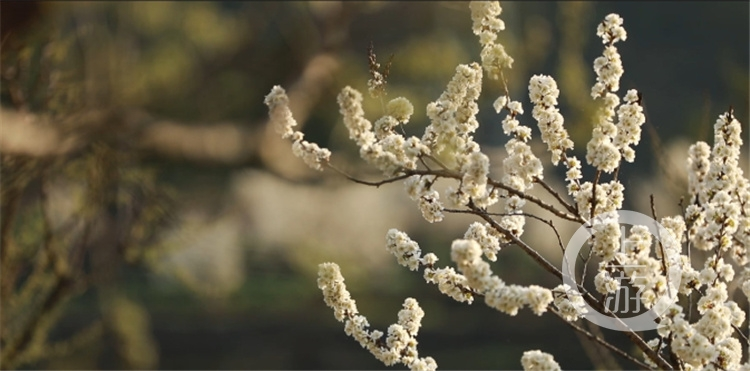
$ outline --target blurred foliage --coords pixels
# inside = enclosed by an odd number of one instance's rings
[[[14,368],[79,349],[101,334],[101,324],[95,319],[60,340],[49,336],[58,325],[70,300],[89,290],[109,285],[120,280],[118,272],[124,264],[138,262],[145,251],[153,247],[156,233],[167,221],[170,201],[169,188],[158,184],[153,169],[143,165],[128,142],[128,133],[115,125],[107,127],[108,111],[113,108],[108,99],[111,91],[86,75],[97,70],[87,68],[80,55],[70,50],[78,38],[65,32],[64,25],[37,19],[28,21],[33,25],[28,33],[4,29],[2,56],[2,97],[5,110],[12,109],[42,118],[47,129],[79,133],[80,145],[73,151],[43,156],[3,152],[0,161],[2,168],[2,225],[1,276],[0,299],[2,303],[2,368]]]
[[[427,312],[420,350],[437,356],[442,368],[517,368],[521,352],[530,347],[557,349],[564,368],[591,367],[574,335],[549,318],[501,316],[485,307],[454,304],[426,286],[420,277],[395,266],[354,236],[343,237],[324,229],[350,222],[361,212],[320,214],[308,207],[292,209],[311,225],[284,225],[271,233],[253,229],[285,218],[285,204],[261,204],[256,198],[270,198],[273,182],[252,190],[265,193],[242,203],[233,189],[260,180],[235,181],[245,168],[272,169],[278,182],[294,178],[257,153],[247,159],[216,162],[177,158],[140,145],[145,127],[128,114],[142,111],[185,127],[215,127],[231,122],[233,128],[263,130],[267,113],[261,101],[274,84],[290,87],[302,80],[315,57],[326,53],[336,61],[318,96],[302,83],[299,98],[311,108],[301,123],[308,138],[340,152],[337,161],[356,169],[357,153],[340,121],[335,97],[346,84],[365,91],[368,73],[367,46],[372,42],[381,62],[394,55],[386,99],[406,96],[416,108],[406,132],[417,135],[427,124],[423,107],[438,97],[459,64],[477,60],[479,51],[466,2],[31,2],[2,1],[1,108],[37,115],[46,127],[77,139],[73,150],[39,156],[2,153],[2,367],[219,369],[254,368],[384,368],[346,337],[323,304],[315,287],[314,268],[321,260],[336,259],[343,267],[362,309],[377,327],[391,322],[405,295],[416,296]],[[629,38],[620,48],[626,70],[621,88],[642,90],[653,135],[647,133],[638,147],[638,164],[624,167],[620,176],[628,181],[674,171],[659,161],[680,137],[711,142],[711,128],[717,115],[733,104],[739,121],[748,124],[748,3],[737,2],[673,3],[661,2],[503,2],[506,29],[500,39],[516,62],[508,76],[511,95],[531,111],[525,91],[530,76],[540,73],[555,76],[561,89],[561,108],[580,157],[590,134],[592,62],[602,49],[594,34],[596,23],[611,11],[623,15]],[[373,229],[385,222],[405,222],[425,249],[434,250],[446,261],[452,226],[436,232],[398,209],[399,218],[381,211],[370,217]],[[502,88],[488,81],[480,106],[478,141],[485,146],[500,146],[506,139],[491,105]],[[508,248],[496,266],[511,283],[550,283],[523,254]],[[288,197],[290,204],[310,203],[304,197],[348,196],[347,201],[314,204],[323,209],[364,200],[372,193],[345,193],[342,183],[310,176],[304,186],[325,185],[330,193],[309,193],[299,186],[300,198]],[[368,118],[381,113],[382,103],[374,98],[364,100]],[[400,202],[390,196],[368,199],[374,211],[376,202]],[[359,246],[331,248],[337,237]],[[520,119],[534,128],[529,113]],[[202,134],[207,147],[212,137]],[[300,238],[292,229],[309,234]]]
[[[106,301],[106,307],[108,320],[111,324],[112,332],[118,342],[117,350],[123,361],[123,368],[130,369],[154,369],[158,363],[158,346],[152,337],[149,316],[148,312],[140,305],[122,295],[110,294]]]

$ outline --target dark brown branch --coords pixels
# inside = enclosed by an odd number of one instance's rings
[[[558,242],[559,247],[560,247],[563,254],[565,253],[565,248],[558,230],[554,224],[551,220],[547,220],[533,214],[525,213],[494,213],[486,212],[487,215],[496,216],[507,216],[520,215],[532,218],[548,225],[553,230],[556,235]],[[475,211],[471,210],[449,209],[444,209],[443,212],[454,213],[458,213],[467,214],[478,215]],[[583,260],[583,258],[579,253],[579,258]]]
[[[671,365],[652,349],[651,349],[641,337],[630,329],[627,325],[608,308],[600,303],[583,287],[581,283],[576,284],[585,301],[595,309],[599,311],[610,315],[617,320],[627,337],[662,369],[674,369]],[[497,231],[502,233],[523,249],[530,257],[546,270],[562,280],[563,278],[562,272],[549,262],[534,249],[507,230],[500,225],[485,212],[473,205],[468,206],[477,213],[477,215],[492,225]]]
[[[606,367],[600,368],[601,369],[612,369],[610,370],[623,369],[616,361],[611,353],[605,349],[599,349],[602,351],[600,354],[602,361],[606,363]],[[588,321],[583,321],[582,327],[586,328],[589,331],[600,338],[605,339],[605,336],[600,327]]]
[[[489,184],[507,191],[512,194],[516,195],[529,201],[535,204],[559,217],[570,221],[582,223],[587,222],[579,216],[566,213],[560,210],[536,197],[514,189],[500,182],[488,179],[488,184]]]
[[[557,199],[559,203],[567,209],[572,215],[577,215],[577,210],[570,204],[563,199],[561,195],[545,182],[539,178],[535,178],[534,182],[539,184],[553,196]]]
[[[605,340],[593,334],[570,321],[565,320],[556,310],[551,309],[550,311],[563,320],[565,323],[576,331],[611,351],[628,360],[645,369],[653,370],[653,368],[616,347]]]
[[[414,170],[404,169],[400,170],[403,174],[395,177],[373,182],[361,180],[349,175],[333,166],[334,165],[327,164],[328,167],[339,173],[355,183],[378,187],[381,185],[395,182],[409,177],[413,175],[433,175],[437,177],[456,179],[461,181],[462,177],[458,172],[448,170],[422,170],[418,169]],[[489,178],[486,183],[509,192],[535,204],[544,209],[563,219],[575,222],[585,223],[586,221],[579,216],[569,214],[563,211],[558,209],[551,205],[536,197],[514,189],[498,181]]]
[[[326,166],[340,174],[345,177],[349,180],[355,183],[360,184],[371,186],[379,187],[382,185],[396,182],[410,177],[413,174],[405,174],[391,178],[386,179],[379,181],[366,181],[358,179],[337,168],[329,163],[326,163]]]

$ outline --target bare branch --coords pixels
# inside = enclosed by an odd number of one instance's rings
[[[489,179],[487,183],[494,186],[505,190],[512,194],[516,195],[529,201],[535,204],[559,217],[570,221],[582,223],[582,224],[586,222],[582,217],[576,215],[572,215],[560,210],[549,204],[534,196],[514,189],[500,182]]]
[[[556,191],[549,185],[541,179],[535,178],[534,182],[539,184],[553,196],[557,199],[559,203],[567,209],[572,215],[577,215],[577,210],[569,203],[565,201],[562,197],[559,192]]]
[[[655,369],[647,365],[641,361],[636,359],[632,356],[624,352],[618,348],[601,338],[584,329],[572,322],[566,320],[555,310],[551,309],[550,311],[560,318],[569,326],[579,333],[585,336],[589,339],[599,344],[609,350],[645,369],[653,370]]]
[[[539,221],[546,224],[552,228],[556,235],[559,247],[564,255],[565,248],[558,230],[552,221],[553,220],[547,220],[533,214],[525,213],[494,213],[486,212],[487,215],[496,216],[505,216],[522,215]],[[478,215],[475,211],[471,210],[449,209],[444,209],[443,211],[451,213],[458,213]],[[583,257],[579,254],[579,258],[583,260]]]
[[[352,176],[337,168],[329,163],[326,163],[326,166],[347,178],[347,179],[356,183],[365,185],[379,187],[382,185],[391,183],[408,178],[413,175],[410,174],[406,174],[386,179],[379,181],[373,181],[375,182],[361,180]]]

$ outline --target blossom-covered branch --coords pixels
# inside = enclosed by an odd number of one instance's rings
[[[591,180],[583,179],[582,161],[573,155],[574,145],[557,104],[560,92],[553,77],[541,74],[532,76],[528,85],[532,113],[553,166],[564,166],[566,192],[558,193],[545,181],[542,160],[531,150],[532,129],[519,121],[524,112],[522,103],[510,98],[504,75],[514,62],[496,37],[506,26],[499,16],[503,10],[498,2],[470,2],[472,29],[482,48],[479,62],[458,65],[444,92],[425,109],[429,124],[421,137],[405,137],[397,128],[410,122],[415,107],[405,97],[397,97],[384,104],[384,114],[372,122],[365,117],[362,93],[348,86],[337,97],[343,121],[363,160],[383,173],[384,180],[363,181],[341,171],[331,164],[331,151],[304,140],[288,107],[288,99],[280,86],[274,87],[265,102],[281,136],[291,140],[294,153],[314,169],[329,167],[358,183],[374,186],[403,181],[406,192],[429,223],[440,223],[448,212],[469,213],[478,217],[451,246],[451,259],[455,266],[439,266],[436,254],[424,251],[405,233],[393,228],[386,233],[386,248],[401,265],[413,271],[423,269],[423,278],[455,301],[470,303],[482,296],[488,306],[512,316],[527,307],[538,316],[550,311],[589,339],[642,367],[658,369],[750,370],[750,364],[740,365],[743,349],[736,334],[745,322],[746,313],[729,296],[728,287],[736,278],[743,293],[750,297],[750,268],[747,261],[750,244],[750,183],[739,167],[741,128],[731,109],[717,118],[713,147],[701,141],[690,147],[687,159],[689,203],[683,214],[657,219],[652,206],[653,223],[632,226],[627,233],[620,228],[625,186],[617,178],[622,161],[633,162],[645,120],[641,94],[632,88],[622,96],[617,95],[625,68],[615,44],[628,38],[620,15],[608,14],[595,30],[604,45],[603,54],[592,62],[596,80],[590,96],[600,104],[586,148],[585,162],[597,173]],[[524,211],[527,202],[539,206],[542,211],[580,225],[586,232],[591,256],[599,260],[593,287],[602,297],[601,301],[580,282],[548,288],[536,285],[524,286],[507,283],[490,269],[506,246],[517,245],[537,264],[563,281],[564,272],[522,239],[528,211]],[[400,362],[413,369],[436,369],[433,358],[418,358],[415,338],[422,313],[414,299],[407,299],[397,325],[392,326],[385,341],[381,332],[370,330],[346,291],[337,265],[328,262],[320,265],[319,285],[337,320],[346,322],[345,331],[387,365]],[[473,138],[478,126],[479,99],[485,75],[502,83],[504,93],[493,102],[494,111],[506,114],[500,123],[507,136],[501,175],[490,175],[491,160]],[[653,313],[658,326],[657,337],[647,340],[602,301],[605,296],[619,292],[626,284],[638,289],[640,304]],[[573,323],[592,317],[592,310],[612,319],[643,355],[643,362]],[[560,370],[560,365],[547,353],[535,350],[524,353],[520,361],[525,370]],[[373,96],[382,99],[387,78],[371,49],[368,56],[372,77],[368,84]],[[560,204],[552,205],[530,193],[537,183]],[[677,298],[699,296],[695,308],[700,315],[697,320],[684,313],[693,309],[692,298],[684,306]],[[707,260],[698,261],[689,254],[692,248],[709,252]],[[549,217],[533,216],[551,226],[563,251],[563,241]],[[435,184],[450,183],[441,192]],[[734,266],[743,268],[737,275]]]

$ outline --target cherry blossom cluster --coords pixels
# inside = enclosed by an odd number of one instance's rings
[[[422,256],[420,246],[404,233],[395,229],[389,230],[386,237],[386,249],[396,257],[399,264],[415,271],[421,265],[425,267],[424,278],[429,283],[437,284],[441,292],[460,302],[473,302],[475,296],[483,296],[487,305],[510,315],[516,315],[520,309],[528,305],[536,315],[540,315],[546,311],[553,298],[552,291],[538,286],[525,287],[516,285],[508,285],[497,276],[492,274],[489,264],[482,259],[482,254],[486,254],[486,247],[480,245],[480,241],[495,247],[498,239],[492,239],[482,224],[473,223],[467,234],[478,238],[455,240],[452,246],[452,260],[457,264],[458,272],[451,267],[437,268],[436,264],[438,259],[432,252]]]
[[[512,67],[513,59],[507,53],[503,45],[496,42],[497,38],[497,33],[505,29],[505,25],[503,21],[498,18],[502,11],[499,3],[486,1],[474,1],[470,3],[471,16],[473,23],[472,29],[474,33],[479,36],[480,45],[482,46],[481,57],[482,65],[491,79],[498,79],[503,69]]]
[[[557,371],[561,370],[560,366],[554,359],[552,355],[536,350],[524,352],[521,361],[524,370],[531,371]]]
[[[558,309],[559,313],[565,320],[573,322],[584,316],[588,311],[585,306],[585,302],[581,294],[572,290],[570,286],[566,284],[562,284],[553,289],[552,291],[554,299],[554,304]]]
[[[429,154],[429,148],[422,143],[419,138],[414,137],[406,138],[394,130],[396,126],[407,123],[413,112],[413,107],[407,99],[399,97],[392,100],[386,105],[387,113],[373,124],[365,118],[362,106],[362,94],[351,87],[345,87],[338,97],[340,112],[344,119],[344,123],[348,130],[350,138],[356,142],[360,149],[360,156],[370,164],[389,176],[394,174],[402,169],[416,169],[418,158],[422,155]]]
[[[327,149],[321,148],[316,144],[303,140],[304,134],[293,129],[297,124],[289,107],[289,100],[283,88],[279,86],[274,86],[270,93],[266,97],[264,102],[269,108],[269,114],[272,122],[275,126],[278,133],[281,134],[283,139],[291,139],[293,143],[292,147],[294,155],[302,159],[309,167],[320,171],[324,170],[321,165],[330,161],[331,152]]]
[[[631,284],[639,289],[640,295],[639,299],[646,308],[651,308],[660,297],[665,297],[677,289],[669,278],[675,271],[682,272],[684,268],[680,256],[682,246],[672,233],[659,233],[662,240],[658,242],[655,257],[651,257],[652,236],[645,226],[636,225],[632,227],[629,235],[623,243],[622,252],[616,253],[616,259],[623,267],[625,273],[630,279]]]
[[[625,103],[621,104],[617,112],[618,121],[617,126],[617,133],[613,140],[613,144],[619,149],[623,159],[628,162],[633,162],[635,158],[635,150],[629,145],[638,145],[641,135],[641,126],[645,121],[645,116],[640,101],[639,94],[635,89],[629,90],[624,98]]]
[[[701,317],[696,323],[689,323],[680,305],[673,304],[661,319],[658,331],[659,337],[653,339],[648,343],[654,350],[659,351],[667,342],[671,343],[672,352],[677,355],[684,364],[684,370],[748,370],[750,367],[747,363],[740,365],[742,354],[742,345],[738,339],[731,336],[735,328],[740,326],[745,320],[745,314],[735,302],[726,300],[728,296],[725,282],[721,282],[706,290],[705,295],[699,300],[698,307]],[[654,366],[647,358],[646,362]]]
[[[479,147],[470,135],[480,126],[475,116],[478,111],[476,100],[481,94],[482,71],[480,66],[476,63],[457,65],[455,73],[445,90],[436,101],[429,103],[426,109],[426,114],[430,121],[430,125],[426,129],[422,139],[436,154],[449,150],[456,152],[454,161],[461,165],[467,154],[478,151]]]
[[[502,161],[503,171],[502,183],[509,188],[521,192],[526,192],[532,189],[536,181],[543,179],[543,167],[540,159],[532,152],[531,148],[527,142],[531,139],[531,128],[520,123],[517,117],[524,112],[520,102],[511,100],[508,96],[501,96],[494,102],[494,107],[497,113],[503,110],[507,110],[506,116],[502,122],[503,129],[506,135],[510,135],[511,139],[505,144],[505,150],[508,156]],[[506,216],[500,219],[499,223],[504,230],[510,231],[513,236],[519,237],[523,234],[525,219],[522,209],[526,201],[517,195],[511,195],[505,190],[500,195],[506,199],[504,212]],[[500,242],[510,242],[506,240]]]
[[[684,268],[679,290],[681,294],[687,295],[694,290],[701,294],[696,307],[701,316],[696,322],[691,323],[682,306],[676,303],[672,304],[659,325],[658,337],[650,341],[649,345],[658,352],[660,344],[671,343],[671,349],[685,365],[686,370],[698,369],[709,370],[750,370],[750,363],[740,364],[744,347],[737,338],[732,336],[746,320],[746,314],[737,303],[729,299],[728,286],[736,277],[733,265],[726,262],[723,256],[730,256],[739,266],[745,266],[740,287],[746,297],[750,297],[750,281],[747,256],[750,243],[747,237],[750,232],[749,208],[750,188],[739,164],[740,147],[742,143],[739,123],[730,111],[720,116],[714,126],[714,148],[702,141],[691,146],[688,152],[688,189],[692,203],[686,208],[684,218],[678,216],[662,222],[667,229],[672,229],[675,238],[682,238],[689,241],[696,249],[715,252],[704,262],[703,268],[699,271],[687,264]]]
[[[420,209],[425,220],[432,223],[442,221],[444,216],[442,211],[445,208],[440,200],[440,193],[430,187],[435,181],[437,177],[428,175],[424,176],[415,175],[405,179],[405,185],[407,193],[412,200],[417,202]]]
[[[387,251],[396,256],[398,263],[412,270],[416,270],[421,266],[425,266],[424,275],[425,280],[429,283],[437,284],[440,292],[460,302],[473,302],[474,296],[473,292],[469,287],[466,277],[456,272],[452,267],[438,268],[435,265],[438,260],[437,256],[433,253],[429,253],[423,256],[419,246],[416,242],[409,238],[407,234],[396,229],[392,229],[388,231],[386,238],[386,247]]]
[[[324,263],[319,266],[318,279],[318,287],[322,290],[325,303],[333,309],[335,318],[339,321],[345,323],[345,333],[359,342],[362,347],[367,349],[379,360],[389,366],[399,363],[403,364],[413,371],[433,371],[437,369],[437,365],[434,359],[430,357],[419,358],[416,338],[424,313],[414,298],[408,298],[404,301],[403,308],[398,314],[398,322],[389,326],[386,334],[378,330],[369,330],[369,324],[366,317],[360,314],[354,301],[346,288],[339,266],[333,263]]]
[[[548,289],[534,285],[526,287],[515,285],[508,285],[497,276],[493,275],[489,264],[482,259],[482,249],[475,240],[454,240],[451,249],[451,258],[457,265],[459,271],[466,277],[468,285],[479,294],[484,296],[486,305],[510,315],[516,315],[521,307],[528,306],[535,314],[540,315],[547,311],[547,307],[553,300],[552,292]]]
[[[734,118],[731,111],[718,118],[714,126],[714,145],[709,154],[709,146],[703,142],[696,143],[689,149],[689,185],[693,203],[687,207],[685,219],[689,226],[688,235],[698,249],[707,251],[717,249],[722,253],[728,253],[739,265],[747,265],[750,242],[750,182],[743,176],[743,172],[739,164],[740,148],[742,144],[740,123]]]
[[[750,294],[750,280],[747,257],[750,246],[747,239],[750,211],[747,201],[750,197],[748,182],[739,166],[739,150],[742,143],[739,124],[731,111],[720,116],[714,127],[715,136],[713,148],[703,141],[690,146],[687,162],[690,202],[683,216],[661,218],[662,232],[655,259],[647,256],[651,243],[649,236],[642,228],[635,227],[614,260],[631,267],[624,269],[632,283],[643,290],[640,299],[648,308],[672,289],[687,296],[696,291],[700,297],[695,306],[700,316],[694,323],[685,313],[685,308],[676,301],[666,310],[659,323],[658,336],[647,343],[657,353],[664,352],[668,344],[671,352],[678,357],[684,370],[749,370],[750,363],[740,365],[743,349],[739,339],[733,336],[745,322],[746,314],[729,296],[728,287],[737,277],[733,265],[725,261],[724,256],[731,257],[738,266],[745,266],[740,285],[746,297]],[[713,252],[703,263],[702,270],[694,269],[687,255],[681,255],[683,242],[689,242],[688,247]],[[604,273],[597,276],[597,291],[612,292],[617,288]],[[664,270],[678,269],[680,287],[672,287]],[[656,368],[654,361],[645,356],[644,362]]]
[[[557,107],[559,94],[559,90],[555,81],[552,77],[543,75],[535,75],[530,79],[529,86],[529,96],[534,106],[532,113],[533,118],[537,121],[541,134],[542,141],[548,145],[548,149],[552,154],[552,160],[553,165],[557,165],[560,161],[565,151],[573,149],[573,143],[563,125],[564,119],[562,115]]]
[[[729,299],[728,286],[736,277],[733,265],[725,261],[724,256],[731,257],[737,265],[745,267],[745,274],[740,276],[742,289],[746,297],[750,294],[750,281],[748,276],[747,257],[750,244],[747,238],[750,212],[747,201],[750,197],[748,181],[739,165],[741,140],[739,123],[730,111],[720,116],[714,126],[715,137],[713,148],[703,141],[690,146],[687,162],[690,202],[683,216],[668,217],[660,220],[667,233],[663,254],[671,255],[672,259],[662,260],[661,251],[657,250],[657,260],[647,257],[645,250],[651,245],[645,239],[642,231],[631,232],[630,242],[625,242],[625,252],[618,254],[618,259],[627,263],[637,262],[646,267],[627,273],[632,277],[639,277],[645,287],[641,300],[648,306],[670,289],[664,277],[654,273],[659,271],[663,261],[669,261],[680,268],[680,285],[676,288],[681,295],[688,295],[696,291],[700,297],[695,306],[701,318],[694,322],[686,316],[684,307],[673,302],[660,321],[658,336],[647,343],[657,352],[663,352],[666,343],[683,364],[684,370],[749,370],[750,364],[740,365],[744,346],[733,335],[745,321],[746,314],[737,303]],[[699,270],[692,267],[688,257],[680,254],[682,245],[687,240],[693,248],[713,252]],[[655,366],[651,359],[645,358],[646,363]],[[681,260],[683,264],[674,264],[675,260]],[[633,238],[633,232],[642,236]]]
[[[619,83],[624,71],[620,54],[614,44],[620,41],[625,41],[627,37],[626,31],[622,26],[623,21],[621,17],[615,14],[609,14],[597,29],[597,34],[606,45],[603,55],[594,60],[594,70],[597,76],[597,80],[590,93],[594,99],[602,99],[602,105],[596,117],[592,137],[587,146],[587,162],[601,171],[612,173],[619,165],[622,158],[629,162],[634,162],[635,151],[629,146],[640,141],[640,127],[645,121],[638,92],[634,90],[628,91],[624,99],[626,103],[617,108],[620,103],[620,98],[615,94],[619,89]],[[614,123],[615,114],[619,122]]]

